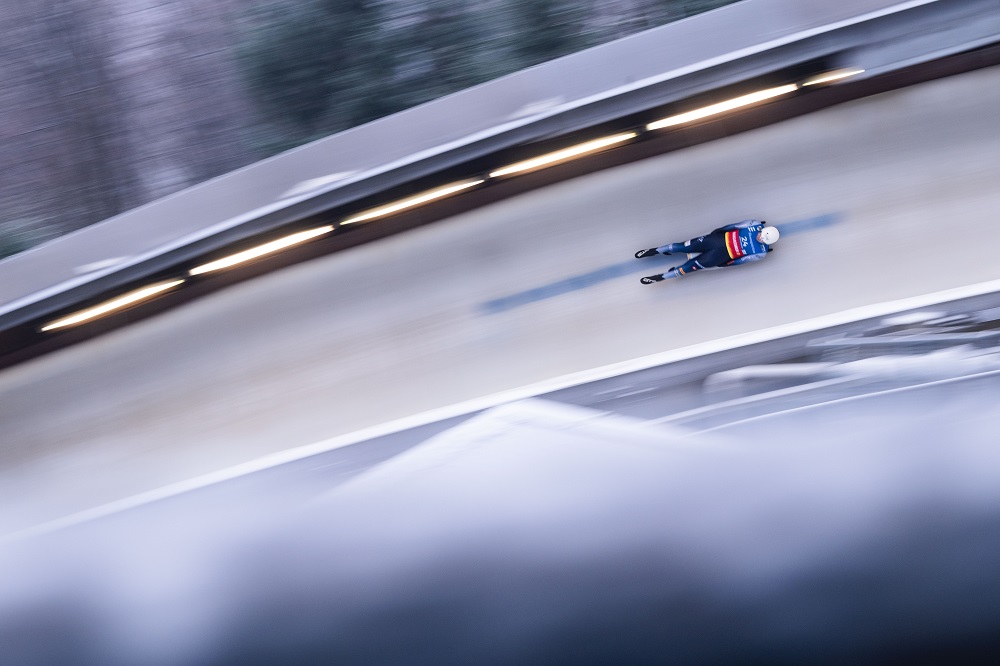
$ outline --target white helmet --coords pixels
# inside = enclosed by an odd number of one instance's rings
[[[766,226],[760,231],[759,240],[765,244],[770,245],[778,241],[780,235],[778,229],[772,226]]]

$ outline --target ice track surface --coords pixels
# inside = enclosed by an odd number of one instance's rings
[[[404,234],[298,266],[237,286],[109,335],[0,373],[0,534],[244,461],[415,413],[558,376],[696,343],[870,304],[1000,278],[995,246],[1000,212],[1000,68],[990,68],[838,106],[780,124],[562,183]],[[643,287],[638,278],[674,264],[669,258],[631,260],[634,250],[690,237],[746,217],[761,217],[789,232],[766,262]]]

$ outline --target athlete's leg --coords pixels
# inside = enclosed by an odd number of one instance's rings
[[[682,265],[672,268],[661,274],[644,277],[639,280],[644,284],[649,284],[667,279],[679,277],[698,270],[700,270],[704,267],[698,262],[698,258],[694,258],[689,260]]]
[[[662,275],[666,279],[683,276],[696,271],[704,269],[706,267],[700,260],[702,255],[700,255],[672,268]]]
[[[706,244],[706,236],[701,236],[682,243],[672,243],[661,246],[655,249],[661,254],[698,253],[704,252],[709,249]]]
[[[646,284],[667,279],[676,278],[694,272],[708,268],[718,267],[726,264],[729,260],[728,252],[724,249],[718,248],[714,248],[697,256],[680,265],[670,269],[662,274],[644,277],[640,281]]]
[[[724,235],[714,233],[709,235],[697,237],[681,243],[669,243],[658,247],[641,250],[636,252],[634,256],[638,258],[653,256],[657,254],[667,255],[687,253],[688,254],[696,254],[709,252],[720,247],[724,247]]]
[[[677,254],[689,252],[694,253],[700,252],[699,250],[690,248],[691,240],[686,243],[671,243],[658,247],[640,250],[634,253],[635,258],[642,258],[654,256],[659,254],[664,255]]]

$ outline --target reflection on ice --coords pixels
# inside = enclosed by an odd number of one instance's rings
[[[782,395],[794,386],[799,394],[811,384],[838,385],[842,397],[927,382],[1000,371],[1000,311],[994,308],[975,312],[951,314],[934,311],[916,311],[885,318],[859,333],[826,336],[810,341],[803,356],[796,361],[759,365],[749,365],[714,373],[705,379],[703,387],[719,401],[742,396],[755,396],[774,391]]]

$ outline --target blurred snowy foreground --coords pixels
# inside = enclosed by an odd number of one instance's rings
[[[496,407],[305,499],[293,492],[255,495],[224,484],[4,547],[0,557],[0,652],[5,663],[128,663],[161,664],[248,663],[545,663],[864,662],[932,656],[977,657],[1000,654],[1000,464],[997,377],[989,374],[787,411],[700,433],[538,399]]]

